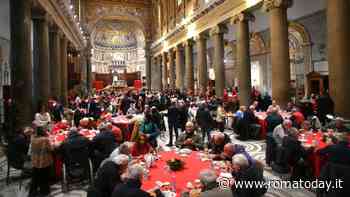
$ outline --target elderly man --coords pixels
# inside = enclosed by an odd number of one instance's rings
[[[231,161],[233,156],[236,154],[241,154],[245,155],[248,160],[250,165],[254,163],[254,159],[246,152],[245,148],[241,145],[229,143],[224,146],[224,149],[222,153],[218,155],[215,155],[214,160],[220,160]]]
[[[344,119],[340,117],[338,117],[333,121],[332,121],[327,125],[326,126],[324,130],[330,129],[336,132],[350,132],[350,128],[347,127],[344,123]]]
[[[200,197],[232,197],[232,191],[219,188],[216,179],[217,181],[217,176],[215,172],[211,170],[203,170],[202,172],[201,170],[199,177],[200,181],[203,186],[202,192],[200,195]]]
[[[350,166],[350,156],[349,139],[348,134],[344,133],[341,133],[336,136],[338,143],[333,145],[328,146],[320,151],[320,154],[323,155],[327,155],[329,159],[328,158],[328,162],[332,162],[332,163],[345,165]]]
[[[231,142],[231,140],[227,134],[219,132],[214,132],[212,135],[210,144],[209,145],[211,149],[210,153],[213,154],[217,155],[222,153],[226,144]]]
[[[292,121],[290,120],[284,120],[282,124],[278,125],[273,131],[273,135],[272,133],[273,138],[278,146],[280,146],[282,145],[282,141],[284,137],[288,135],[291,132],[289,132],[292,128]]]
[[[191,122],[187,122],[185,128],[185,132],[181,134],[176,142],[176,146],[180,148],[188,148],[194,150],[202,149],[202,140],[200,136],[198,135],[194,129],[194,124]]]
[[[236,182],[254,181],[263,183],[265,181],[263,175],[263,169],[258,167],[255,165],[249,165],[249,162],[245,155],[241,154],[237,154],[232,157],[232,170],[233,170],[232,174],[235,181]],[[233,196],[238,197],[258,197],[262,196],[266,193],[267,189],[268,188],[261,188],[254,185],[251,187],[235,187],[235,183],[232,187]]]
[[[104,197],[110,197],[116,184],[122,183],[121,176],[126,170],[128,165],[129,159],[128,155],[120,154],[115,157],[107,161],[98,169],[95,181],[94,180],[94,185],[90,188],[89,188],[87,197],[97,197],[95,196]]]
[[[141,165],[135,164],[131,166],[130,166],[128,170],[127,177],[126,181],[115,186],[114,190],[111,196],[112,197],[151,197],[151,195],[145,191],[141,189],[142,181],[143,181],[144,169]],[[157,196],[160,196],[160,192],[159,189],[155,192]]]

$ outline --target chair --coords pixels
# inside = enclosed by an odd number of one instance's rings
[[[88,147],[72,147],[68,149],[66,149],[63,153],[62,176],[62,191],[65,193],[69,191],[69,187],[70,183],[79,183],[83,182],[87,178],[89,179],[89,183],[92,184],[93,182],[93,166],[91,160],[89,156],[89,151]]]

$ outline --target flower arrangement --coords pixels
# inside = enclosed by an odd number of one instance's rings
[[[170,170],[175,171],[179,171],[183,169],[184,167],[184,162],[182,160],[174,158],[175,159],[167,160],[167,162],[166,162],[169,167]]]

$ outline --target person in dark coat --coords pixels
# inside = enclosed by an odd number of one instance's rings
[[[329,114],[334,114],[334,103],[332,99],[331,98],[328,93],[323,94],[325,95],[319,97],[316,102],[317,104],[317,110],[318,116],[320,120],[323,125],[326,123],[326,115]]]
[[[63,117],[64,111],[63,105],[56,101],[53,104],[52,113],[51,111],[53,118],[53,119],[55,122],[59,122],[61,121]]]
[[[91,146],[93,153],[94,160],[93,161],[95,169],[99,166],[101,162],[109,156],[117,146],[115,135],[112,132],[107,126],[108,125],[102,125],[100,128],[100,133],[95,136],[92,141]]]
[[[265,181],[263,175],[263,169],[254,164],[250,165],[245,155],[241,154],[237,154],[233,156],[232,161],[232,166],[233,170],[232,175],[236,182],[249,182],[247,181],[254,182],[252,181],[259,182],[263,182]],[[233,196],[238,197],[258,197],[262,196],[266,193],[267,189],[268,188],[261,188],[257,186],[248,187],[244,187],[244,184],[241,188],[237,187],[233,184],[232,188]]]
[[[151,195],[147,192],[141,189],[143,178],[144,171],[143,167],[137,164],[130,166],[128,170],[128,176],[125,182],[126,183],[121,183],[115,186],[114,190],[111,196],[112,197],[151,197]],[[161,197],[161,193],[159,189],[155,192],[157,197]]]
[[[31,135],[35,132],[34,131],[33,129],[29,127],[25,127],[27,128],[22,129],[15,134],[15,136],[10,139],[8,145],[7,154],[10,165],[18,169],[22,169],[26,167],[25,165],[24,165],[26,161],[30,161],[30,157],[28,156],[28,152],[29,148]]]
[[[197,123],[201,130],[202,134],[202,138],[203,142],[205,141],[205,137],[207,136],[208,144],[210,141],[210,133],[213,121],[212,116],[211,118],[210,112],[208,108],[206,108],[205,104],[201,104],[203,105],[200,105],[196,115],[196,119]]]
[[[328,146],[323,149],[320,150],[320,154],[328,156],[328,162],[344,165],[350,166],[350,150],[348,137],[347,133],[342,133],[338,135],[337,138],[339,142],[336,144]]]
[[[128,95],[124,95],[124,96],[121,101],[120,108],[120,110],[124,113],[122,114],[126,115],[131,103],[131,100]]]
[[[276,109],[273,109],[268,115],[266,118],[267,126],[267,133],[273,133],[273,131],[275,128],[277,126],[281,124],[282,124],[283,120],[282,116],[280,115]]]
[[[169,144],[168,142],[167,146],[173,146],[173,132],[175,132],[175,142],[178,138],[178,128],[177,123],[178,111],[176,106],[176,102],[174,101],[172,101],[170,106],[169,106],[167,115],[168,119],[169,135]]]
[[[183,133],[185,130],[185,126],[188,120],[188,110],[183,101],[180,101],[178,108],[178,128],[180,128]]]
[[[88,190],[88,192],[87,197],[109,197],[111,196],[115,186],[118,184],[122,183],[121,176],[126,170],[127,168],[129,158],[127,155],[121,154],[103,163],[101,167],[98,169],[97,173],[96,178],[93,185]]]

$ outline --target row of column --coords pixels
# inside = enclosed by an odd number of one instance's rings
[[[25,126],[30,124],[33,118],[33,114],[38,111],[33,107],[40,107],[39,104],[46,104],[50,98],[59,99],[63,104],[67,104],[68,90],[68,75],[67,56],[68,40],[60,30],[55,26],[51,26],[48,15],[44,11],[37,8],[33,8],[31,1],[10,0],[11,26],[11,44],[12,88],[12,96],[16,110],[14,111],[13,118],[17,127]]]
[[[193,56],[192,49],[194,40],[196,41],[197,51],[197,61],[199,89],[203,91],[208,86],[207,47],[207,38],[211,37],[214,51],[213,56],[213,66],[215,74],[215,92],[218,97],[222,97],[224,93],[225,83],[224,46],[224,34],[228,32],[225,24],[219,24],[207,32],[200,33],[195,39],[191,39],[176,47],[176,88],[182,90],[193,92],[194,88]],[[289,50],[288,31],[287,8],[292,5],[290,0],[274,1],[276,0],[266,0],[264,5],[270,16],[271,44],[272,77],[272,97],[282,105],[286,105],[290,97],[290,73]],[[250,39],[249,22],[254,20],[254,16],[247,12],[242,12],[232,18],[231,22],[237,27],[236,37],[237,41],[238,79],[239,98],[242,105],[247,105],[250,103],[251,81],[250,44]],[[162,82],[166,88],[167,86],[166,62],[162,63],[163,55],[156,57],[159,60],[156,66],[159,70],[163,68],[163,78]],[[185,48],[185,62],[183,59],[182,48]],[[154,88],[162,89],[162,84]]]
[[[225,80],[224,57],[224,35],[227,31],[226,25],[220,24],[210,30],[209,33],[205,32],[200,33],[195,39],[192,38],[170,50],[154,58],[148,76],[155,76],[147,87],[150,89],[158,89],[167,88],[193,92],[194,88],[193,55],[193,43],[196,42],[197,50],[197,71],[199,90],[205,90],[208,83],[207,60],[207,40],[210,34],[213,43],[214,53],[213,65],[215,73],[215,90],[218,97],[223,96]],[[350,25],[348,21],[350,17],[350,1],[346,0],[327,0],[328,52],[330,93],[335,103],[335,111],[340,115],[344,117],[350,118],[350,77],[347,76],[350,72],[350,56],[347,54],[350,49],[350,39],[347,38],[350,34]],[[264,7],[269,14],[272,75],[272,97],[282,106],[286,105],[292,95],[291,89],[288,26],[287,9],[292,6],[292,0],[264,0]],[[239,98],[242,105],[248,105],[250,102],[251,82],[251,70],[249,42],[250,38],[249,29],[249,21],[254,20],[254,16],[247,12],[243,12],[233,17],[231,21],[237,26],[237,44],[238,76]],[[170,82],[168,85],[168,73]],[[168,56],[164,55],[168,52]],[[167,66],[169,65],[169,73]]]

